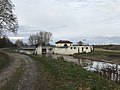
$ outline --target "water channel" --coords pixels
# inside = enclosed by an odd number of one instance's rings
[[[85,69],[89,71],[94,72],[104,77],[114,81],[118,83],[120,83],[120,65],[109,63],[99,61],[95,61],[87,59],[74,58],[73,56],[58,55],[52,55],[53,58],[57,58],[61,57],[65,58],[63,59],[67,61],[76,63],[81,66]]]

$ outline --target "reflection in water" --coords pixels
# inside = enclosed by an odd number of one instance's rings
[[[62,56],[65,60],[67,61],[74,62],[78,64],[87,70],[94,72],[102,76],[114,81],[120,83],[120,65],[114,64],[104,62],[89,60],[90,59],[85,59],[75,58],[71,56]],[[55,58],[61,57],[61,56],[62,55],[52,55],[54,59]]]

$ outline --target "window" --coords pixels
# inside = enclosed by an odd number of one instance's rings
[[[84,47],[82,47],[82,51],[84,51]]]
[[[73,48],[76,49],[76,47]]]
[[[88,49],[88,47],[85,48]]]
[[[64,47],[68,47],[68,46],[65,42]]]

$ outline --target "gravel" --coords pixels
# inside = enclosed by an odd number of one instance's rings
[[[11,62],[9,66],[3,69],[0,73],[0,87],[2,87],[12,76],[16,71],[16,69],[20,67],[21,63],[25,62],[23,63],[25,63],[24,69],[25,68],[24,74],[22,76],[18,82],[17,86],[14,87],[16,87],[15,90],[35,90],[35,87],[37,79],[36,80],[37,76],[37,73],[35,60],[34,62],[29,56],[16,53],[7,53],[10,57],[12,61]]]

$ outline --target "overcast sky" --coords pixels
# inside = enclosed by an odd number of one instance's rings
[[[78,38],[85,37],[104,37],[108,36],[109,37],[119,37],[120,35],[120,0],[12,0],[14,5],[15,5],[15,11],[14,11],[18,18],[19,22],[20,28],[18,32],[18,36],[16,36],[20,38],[24,37],[25,38],[29,36],[29,35],[42,30],[44,31],[48,31],[53,33],[53,38],[56,39],[63,39],[75,37],[80,37]],[[12,38],[14,38],[13,35]]]

